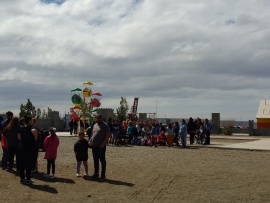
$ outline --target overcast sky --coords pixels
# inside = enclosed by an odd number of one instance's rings
[[[46,109],[49,107],[63,114],[72,106],[70,89],[82,88],[82,82],[89,81],[93,83],[93,91],[102,93],[102,107],[117,109],[121,96],[127,99],[129,106],[132,106],[134,97],[139,97],[138,112],[157,113],[158,117],[176,118],[193,117],[211,118],[211,113],[221,113],[221,119],[247,120],[255,118],[260,100],[270,99],[270,0],[201,0],[93,0],[0,0],[0,13],[0,113],[11,109],[15,114],[19,113],[20,104],[25,104],[28,97],[36,108]]]

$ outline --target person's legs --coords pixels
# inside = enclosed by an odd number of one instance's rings
[[[25,167],[26,169],[25,164],[25,159],[24,154],[21,150],[20,153],[20,157],[19,172],[21,180],[24,180],[25,178]]]
[[[70,134],[71,136],[73,132],[73,128],[70,128]]]
[[[19,171],[20,163],[20,159],[19,150],[17,146],[15,150],[16,166],[17,172]]]
[[[97,147],[93,147],[92,150],[93,159],[94,163],[94,176],[97,176],[98,178],[99,174],[99,148]]]
[[[51,160],[47,160],[47,174],[50,174],[51,164]]]
[[[33,161],[35,156],[34,151],[30,150],[31,151],[27,151],[25,159],[26,175],[26,179],[29,180],[31,180],[31,171],[33,167]]]
[[[205,143],[206,145],[210,145],[210,132],[206,132],[206,138]]]
[[[184,148],[186,147],[186,136],[181,136],[181,141],[183,149]]]
[[[55,159],[50,161],[52,162],[52,174],[54,177],[55,171]]]
[[[1,161],[2,166],[2,170],[3,168],[4,170],[7,168],[8,158],[8,149],[7,148],[3,148],[2,163]]]
[[[12,170],[14,163],[15,148],[16,147],[8,147],[8,153],[9,151],[8,156],[8,169],[11,170]]]
[[[77,161],[76,173],[79,174],[80,174],[80,169],[82,161]]]
[[[85,172],[84,175],[88,175],[88,161],[86,160],[87,161],[83,161],[84,168]]]
[[[172,135],[170,135],[170,146],[173,146],[173,142],[174,136]]]
[[[105,155],[106,151],[106,147],[102,148],[99,148],[99,156],[101,164],[101,178],[105,178],[106,172],[106,160]]]
[[[26,168],[26,179],[29,180],[31,179],[31,168],[32,170],[31,165],[28,165]]]
[[[194,142],[194,133],[190,133],[190,144],[192,145]]]

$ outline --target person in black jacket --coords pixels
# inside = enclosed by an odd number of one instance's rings
[[[187,125],[187,131],[190,136],[190,144],[192,145],[194,142],[194,138],[196,134],[197,126],[195,122],[194,122],[192,117],[190,117],[190,118]]]
[[[38,137],[38,133],[36,129],[34,128],[33,127],[33,121],[31,116],[29,115],[25,115],[25,126],[21,128],[19,132],[18,137],[20,141],[19,146],[19,158],[20,162],[19,167],[20,176],[21,178],[20,183],[25,184],[32,184],[33,182],[31,179],[31,171],[33,163],[36,157],[35,155],[36,151],[36,141]],[[25,178],[26,175],[26,180]]]
[[[80,132],[79,135],[79,139],[74,145],[74,150],[76,158],[77,164],[76,176],[79,177],[80,175],[80,168],[82,163],[83,163],[85,171],[84,176],[88,176],[88,150],[89,146],[88,142],[85,138],[85,136],[84,132]]]

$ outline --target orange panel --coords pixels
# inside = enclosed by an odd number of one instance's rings
[[[266,123],[262,122],[264,123],[258,122],[257,125],[257,129],[270,129],[270,122],[268,123]]]

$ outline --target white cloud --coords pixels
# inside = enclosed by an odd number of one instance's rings
[[[268,77],[270,73],[269,62],[270,55],[269,2],[260,0],[244,1],[220,1],[208,0],[200,2],[194,0],[182,1],[173,0],[168,3],[160,0],[154,1],[119,1],[103,0],[99,1],[79,0],[68,0],[63,3],[46,3],[36,0],[27,1],[23,0],[10,1],[4,0],[0,4],[0,16],[1,20],[0,29],[0,82],[9,85],[9,92],[5,86],[0,87],[0,91],[6,93],[5,98],[1,97],[1,111],[18,109],[19,105],[30,98],[37,107],[45,107],[49,105],[60,112],[67,112],[72,105],[70,99],[70,90],[81,86],[83,81],[92,81],[94,85],[94,90],[103,93],[102,106],[106,108],[118,108],[121,95],[127,97],[131,107],[134,96],[140,96],[138,112],[155,112],[158,101],[158,115],[169,117],[180,117],[195,116],[210,117],[212,112],[221,112],[221,118],[235,118],[254,119],[260,99],[266,99],[269,94],[269,84]]]

